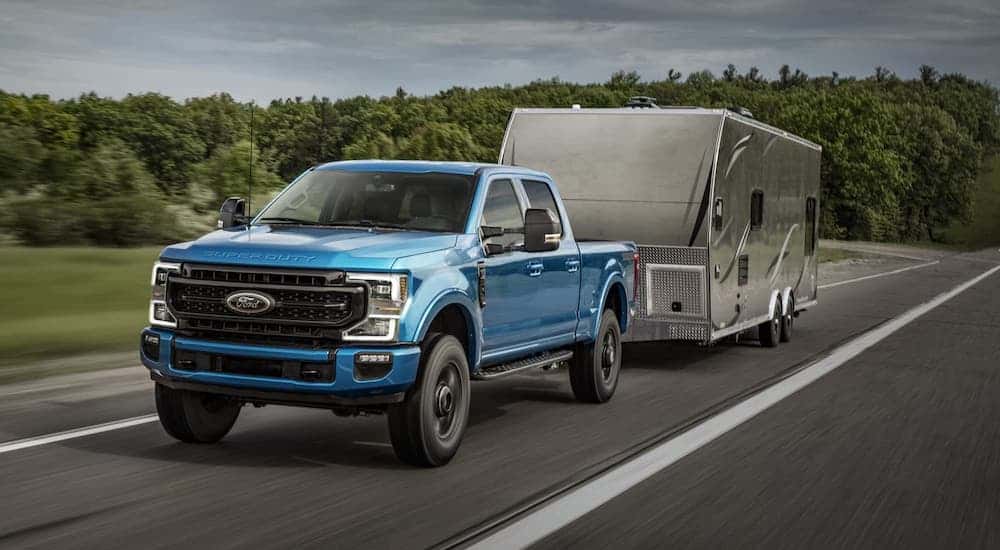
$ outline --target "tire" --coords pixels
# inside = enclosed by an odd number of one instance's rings
[[[780,338],[781,314],[781,307],[780,302],[776,301],[772,314],[770,319],[758,325],[758,339],[762,347],[772,348],[777,346]]]
[[[787,310],[783,312],[780,325],[780,342],[790,342],[792,337],[793,331],[795,306],[794,295],[789,295],[788,302],[788,306]]]
[[[160,422],[166,432],[174,438],[186,443],[214,443],[222,439],[231,429],[239,414],[242,403],[236,400],[213,394],[172,389],[157,383],[155,390],[156,406]]]
[[[428,337],[428,344],[422,354],[420,371],[415,385],[402,403],[391,405],[388,410],[388,425],[393,448],[399,460],[412,465],[426,467],[437,467],[448,463],[456,454],[468,423],[470,396],[470,378],[465,349],[455,337],[448,335]]]
[[[590,403],[602,403],[611,399],[617,387],[621,365],[621,335],[619,322],[614,312],[608,309],[603,312],[595,341],[587,344],[578,344],[569,367],[571,387],[577,400]]]

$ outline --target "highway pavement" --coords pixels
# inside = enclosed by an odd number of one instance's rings
[[[338,418],[326,411],[275,407],[245,408],[232,434],[215,446],[177,444],[146,416],[153,412],[151,384],[140,369],[125,369],[0,387],[0,548],[214,547],[420,548],[434,546],[529,543],[544,547],[786,547],[1000,547],[1000,320],[1000,273],[995,273],[909,322],[805,387],[672,463],[633,483],[618,496],[599,494],[567,522],[545,516],[546,506],[581,488],[592,487],[610,470],[628,472],[650,446],[680,436],[834,354],[911,310],[1000,265],[1000,251],[993,250],[907,262],[924,267],[823,288],[819,305],[797,318],[794,341],[767,350],[748,340],[711,346],[646,344],[627,346],[621,384],[613,401],[598,406],[574,403],[565,371],[538,372],[474,385],[470,427],[457,458],[445,468],[426,470],[403,466],[391,453],[384,417]],[[134,425],[82,436],[12,448],[9,443],[123,419],[137,419]],[[561,528],[518,539],[497,539],[506,527],[528,520]]]

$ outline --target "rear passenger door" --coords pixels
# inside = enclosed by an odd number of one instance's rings
[[[571,343],[575,337],[578,316],[581,264],[579,249],[574,240],[567,238],[564,228],[558,250],[528,254],[542,264],[542,272],[538,279],[535,291],[538,297],[533,306],[538,317],[539,325],[538,335],[551,338],[553,344]],[[528,208],[542,208],[550,210],[559,220],[565,229],[566,224],[558,207],[549,183],[544,181],[522,178],[520,182]]]

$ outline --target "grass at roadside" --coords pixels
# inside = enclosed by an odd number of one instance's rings
[[[836,248],[828,248],[820,247],[818,250],[819,263],[843,261],[843,260],[864,258],[870,255],[855,250]]]
[[[0,247],[0,302],[3,306],[3,314],[0,318],[0,368],[52,357],[107,351],[126,350],[137,345],[139,329],[144,325],[147,314],[149,290],[149,271],[161,247],[149,247],[132,249]]]

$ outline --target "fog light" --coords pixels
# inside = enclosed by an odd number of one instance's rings
[[[145,333],[142,337],[141,348],[143,355],[147,358],[154,361],[159,361],[160,339],[158,335],[150,333]]]
[[[393,355],[388,352],[357,352],[354,357],[354,375],[356,380],[371,380],[383,378],[391,371],[393,362]]]

